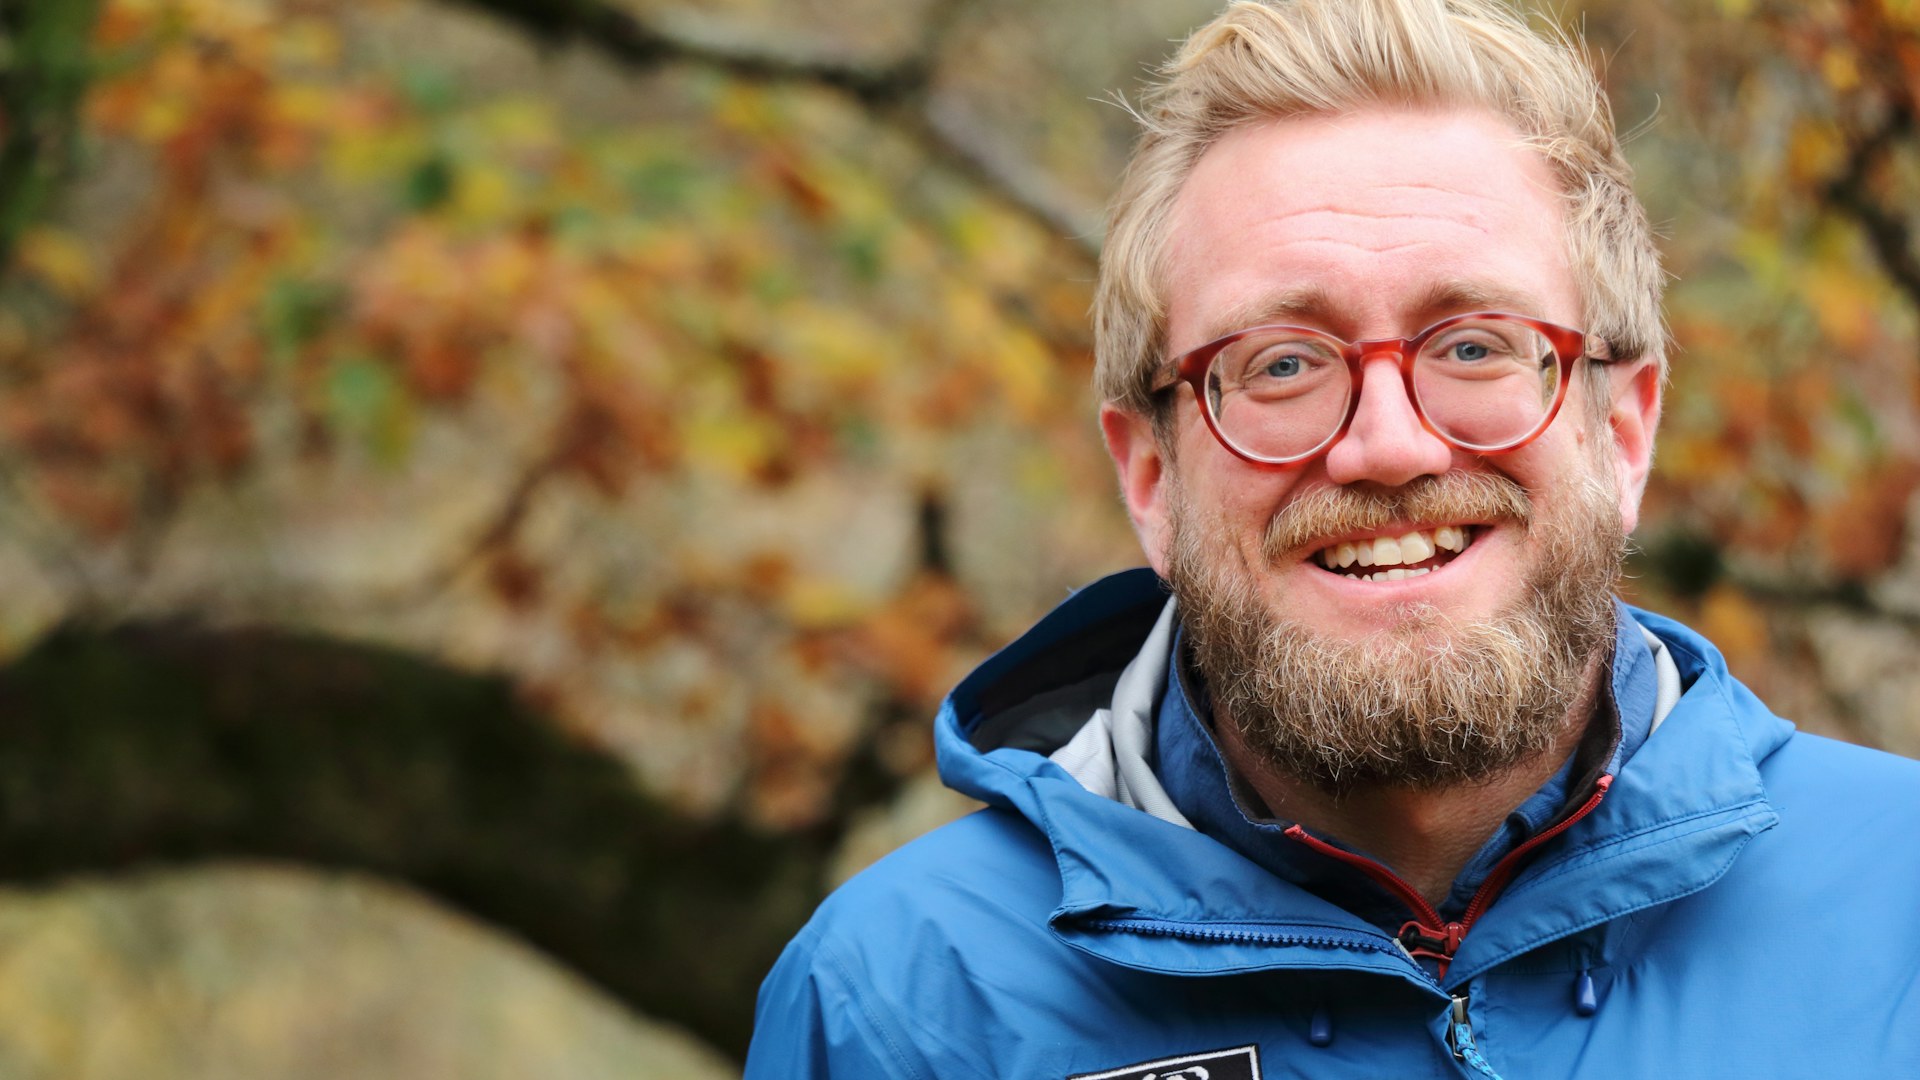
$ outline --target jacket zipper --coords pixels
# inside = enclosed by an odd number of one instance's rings
[[[1420,893],[1387,867],[1370,858],[1346,851],[1313,836],[1297,823],[1285,830],[1285,835],[1329,857],[1355,867],[1399,898],[1416,917],[1401,926],[1396,940],[1410,956],[1435,958],[1438,980],[1443,978],[1466,933],[1517,873],[1526,856],[1592,812],[1600,804],[1612,782],[1612,775],[1601,775],[1586,802],[1558,822],[1522,843],[1498,862],[1471,899],[1460,921],[1446,921]]]
[[[1401,952],[1392,939],[1382,935],[1368,935],[1317,929],[1312,933],[1286,933],[1277,931],[1199,926],[1156,919],[1116,918],[1088,920],[1082,925],[1095,929],[1210,941],[1231,941],[1259,944],[1348,946],[1389,953]],[[1469,998],[1465,995],[1450,995],[1450,1012],[1446,1032],[1446,1042],[1454,1057],[1489,1080],[1503,1080],[1477,1047],[1468,1015]]]
[[[1144,918],[1087,919],[1082,925],[1094,929],[1217,942],[1224,941],[1263,945],[1300,945],[1353,947],[1388,953],[1400,952],[1393,940],[1385,935],[1367,935],[1330,929],[1290,933],[1272,930],[1257,930],[1199,925]]]
[[[1490,1080],[1503,1080],[1477,1048],[1468,1016],[1468,998],[1462,994],[1451,998],[1451,1013],[1447,1033],[1447,1042],[1455,1057]]]

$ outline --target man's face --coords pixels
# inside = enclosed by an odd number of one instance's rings
[[[1266,664],[1374,666],[1430,693],[1394,718],[1379,716],[1391,696],[1364,689],[1347,695],[1380,726],[1443,728],[1434,740],[1374,738],[1373,755],[1448,755],[1454,772],[1483,773],[1500,763],[1460,751],[1460,725],[1511,720],[1443,714],[1469,708],[1499,710],[1567,674],[1535,671],[1476,707],[1434,676],[1499,667],[1482,649],[1489,628],[1519,654],[1548,646],[1512,628],[1547,592],[1582,610],[1545,616],[1589,624],[1603,618],[1621,534],[1634,523],[1658,401],[1653,376],[1638,379],[1605,425],[1594,425],[1586,378],[1577,369],[1562,413],[1536,441],[1510,454],[1484,456],[1454,449],[1421,427],[1392,360],[1368,360],[1352,427],[1322,458],[1298,467],[1274,470],[1245,463],[1215,442],[1183,387],[1176,402],[1173,460],[1165,460],[1137,417],[1103,416],[1131,509],[1156,568],[1174,578],[1187,612],[1189,630],[1263,620],[1229,651],[1202,668]],[[1483,112],[1377,110],[1348,115],[1272,121],[1239,129],[1215,144],[1198,163],[1173,210],[1166,278],[1169,356],[1246,326],[1275,321],[1314,327],[1351,340],[1407,337],[1445,316],[1478,310],[1507,311],[1579,328],[1583,316],[1565,242],[1562,203],[1549,168],[1502,119]],[[1321,552],[1411,535],[1440,540],[1430,572],[1397,580],[1366,580],[1363,567],[1328,568]],[[1283,704],[1289,682],[1329,671],[1251,672]],[[1282,655],[1256,647],[1278,627],[1314,648]],[[1497,757],[1539,748],[1537,732],[1503,733]],[[1411,782],[1461,778],[1409,765]],[[1326,741],[1325,716],[1303,739]],[[1539,702],[1535,712],[1564,711],[1565,700]]]

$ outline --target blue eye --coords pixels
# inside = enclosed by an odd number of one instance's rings
[[[1490,355],[1490,351],[1486,345],[1477,342],[1467,341],[1462,341],[1453,346],[1454,359],[1461,361],[1468,362],[1483,360]]]
[[[1264,375],[1279,378],[1284,378],[1298,375],[1303,369],[1304,365],[1302,359],[1295,355],[1285,355],[1274,359],[1265,364],[1261,370]]]

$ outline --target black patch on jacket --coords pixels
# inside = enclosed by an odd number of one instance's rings
[[[1190,1054],[1144,1062],[1095,1073],[1074,1074],[1066,1080],[1262,1080],[1256,1045],[1248,1046]]]

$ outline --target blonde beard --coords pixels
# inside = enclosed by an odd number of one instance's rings
[[[1176,481],[1170,495],[1173,527],[1168,571],[1193,658],[1213,697],[1216,715],[1231,723],[1263,763],[1334,794],[1373,784],[1428,789],[1482,781],[1556,744],[1596,654],[1610,646],[1615,631],[1612,593],[1625,553],[1625,540],[1609,470],[1602,461],[1552,492],[1553,517],[1535,515],[1524,492],[1511,479],[1488,473],[1445,473],[1384,493],[1325,488],[1284,507],[1270,525],[1265,548],[1270,562],[1303,556],[1300,543],[1393,520],[1499,520],[1525,527],[1530,540],[1521,596],[1488,622],[1464,622],[1429,604],[1407,604],[1394,627],[1359,640],[1332,639],[1282,615],[1284,597],[1268,603],[1253,576],[1239,569],[1220,530],[1196,524]]]

